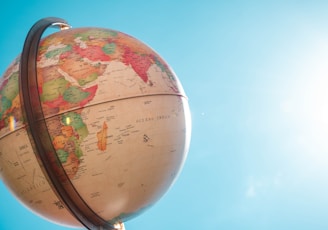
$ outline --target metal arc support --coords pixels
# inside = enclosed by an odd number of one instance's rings
[[[61,29],[68,29],[70,27],[65,20],[59,18],[49,17],[40,20],[34,24],[27,35],[21,56],[20,67],[20,90],[22,109],[27,123],[27,127],[30,139],[34,143],[37,157],[51,184],[55,192],[68,209],[86,228],[94,230],[99,229],[117,230],[122,228],[107,222],[96,214],[85,202],[78,193],[68,177],[57,156],[49,133],[42,109],[40,99],[38,88],[37,73],[37,64],[38,48],[42,34],[49,27],[58,27]]]

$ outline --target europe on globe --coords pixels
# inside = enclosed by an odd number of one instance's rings
[[[24,55],[19,55],[0,78],[0,172],[2,180],[18,200],[34,213],[55,223],[71,227],[92,227],[84,222],[89,221],[100,229],[124,229],[122,223],[140,214],[161,198],[174,182],[182,167],[188,152],[191,132],[191,120],[187,98],[177,77],[167,63],[153,50],[137,39],[116,30],[89,27],[61,30],[42,39],[38,44],[34,62],[36,66],[35,77],[36,85],[29,88],[28,95],[37,92],[38,102],[30,101],[33,110],[42,110],[42,118],[33,122],[26,116],[26,105],[29,101],[22,95],[23,79],[26,74],[21,72]],[[46,129],[34,130],[34,123],[45,123]],[[37,145],[46,146],[42,152]],[[51,18],[49,23],[56,24],[56,20]],[[39,137],[41,141],[35,140],[35,135]],[[49,159],[48,164],[41,159]]]

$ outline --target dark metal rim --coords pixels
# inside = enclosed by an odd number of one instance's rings
[[[51,17],[40,20],[33,25],[26,38],[21,56],[20,67],[20,91],[22,108],[27,124],[27,129],[32,143],[34,143],[37,157],[55,192],[71,213],[88,229],[106,229],[115,230],[117,228],[100,217],[88,206],[78,193],[68,177],[57,156],[50,137],[42,109],[38,90],[37,75],[37,62],[38,48],[42,34],[49,27],[58,27],[62,29],[70,28],[66,21],[60,18]]]

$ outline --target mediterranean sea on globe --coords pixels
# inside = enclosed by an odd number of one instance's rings
[[[111,223],[127,220],[137,215],[155,203],[165,193],[175,180],[185,160],[190,142],[191,124],[188,103],[183,90],[176,76],[163,59],[150,48],[133,37],[117,31],[97,28],[76,28],[55,33],[41,40],[37,60],[37,74],[40,99],[49,134],[58,158],[76,190],[89,207],[102,218]],[[68,226],[82,226],[79,222],[73,217],[55,193],[36,156],[33,143],[29,135],[21,106],[19,84],[19,58],[17,58],[6,71],[0,81],[0,171],[2,179],[16,197],[32,211],[51,221]]]

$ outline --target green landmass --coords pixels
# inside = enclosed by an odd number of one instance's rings
[[[45,102],[46,101],[52,101],[56,99],[65,92],[66,88],[67,88],[68,82],[64,77],[60,77],[46,82],[42,85],[42,90],[41,101]]]
[[[95,81],[98,77],[98,73],[95,73],[91,74],[87,77],[83,79],[79,79],[78,81],[79,85],[83,86],[91,82]]]
[[[116,48],[116,44],[114,43],[107,43],[106,45],[102,47],[103,52],[109,55],[115,53]]]
[[[6,113],[9,108],[11,108],[12,104],[13,103],[9,100],[8,99],[8,98],[2,96],[0,99],[1,106],[0,109],[0,117],[2,120],[2,116]]]
[[[82,101],[82,100],[86,98],[91,94],[88,92],[86,92],[80,89],[79,87],[75,86],[71,86],[65,90],[63,94],[63,99],[68,102],[71,103],[78,103]]]
[[[19,94],[19,88],[18,84],[19,74],[18,72],[14,72],[9,78],[7,83],[3,88],[1,91],[1,95],[5,97],[9,100],[11,101],[12,100]]]
[[[63,114],[61,118],[61,122],[66,126],[71,126],[73,129],[74,133],[75,134],[70,137],[69,136],[68,142],[72,142],[74,153],[77,157],[79,159],[83,154],[83,152],[80,147],[80,143],[82,142],[84,138],[86,138],[89,133],[86,124],[84,123],[80,114],[75,112],[69,112],[64,114]],[[56,152],[61,162],[64,163],[66,162],[69,155],[69,153],[63,149],[58,149]]]
[[[80,114],[75,112],[68,112],[62,116],[62,121],[64,124],[72,126],[74,130],[78,135],[80,140],[86,138],[89,133],[86,124],[84,123],[82,118]]]
[[[64,150],[62,149],[58,149],[56,152],[58,157],[60,161],[60,162],[65,163],[67,160],[69,154]]]
[[[0,91],[0,118],[2,119],[4,114],[6,114],[8,109],[10,109],[12,106],[12,100],[19,94],[19,90],[18,81],[19,76],[18,72],[14,72],[16,73],[11,74],[7,82]]]
[[[60,48],[52,50],[46,53],[45,52],[45,57],[48,58],[52,58],[62,53],[72,50],[72,46],[71,45],[67,45],[67,46]]]

